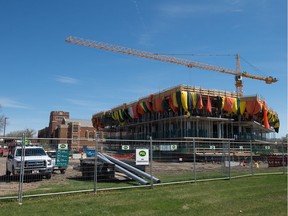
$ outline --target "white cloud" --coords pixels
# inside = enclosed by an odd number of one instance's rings
[[[63,76],[58,75],[57,77],[56,75],[56,81],[63,83],[71,84],[75,84],[79,82],[80,81],[76,79],[71,77]]]
[[[12,99],[3,97],[1,98],[0,96],[0,104],[2,107],[11,108],[27,109],[30,109],[30,107],[24,104],[18,102]]]

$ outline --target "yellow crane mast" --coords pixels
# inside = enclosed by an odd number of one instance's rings
[[[91,40],[83,38],[73,37],[75,36],[70,36],[64,41],[71,43],[94,48],[126,54],[155,60],[176,64],[187,66],[189,68],[193,68],[193,67],[211,71],[220,72],[222,73],[234,75],[236,83],[235,83],[237,95],[242,96],[244,91],[242,90],[243,86],[242,77],[265,81],[267,84],[271,84],[277,82],[278,80],[272,76],[264,77],[249,74],[245,71],[241,71],[240,64],[240,59],[239,55],[236,55],[237,65],[236,70],[220,66],[203,63],[198,62],[186,59],[178,58],[166,55],[160,54],[156,54],[151,52],[143,51],[135,49],[117,45],[115,45],[103,42]]]

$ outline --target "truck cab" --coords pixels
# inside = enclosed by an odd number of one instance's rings
[[[8,149],[9,149],[7,158],[6,163],[6,175],[20,175],[21,171],[21,163],[23,162],[24,171],[24,175],[37,175],[43,177],[45,176],[47,179],[51,179],[53,167],[51,158],[47,155],[43,147],[34,145],[28,145],[22,146],[20,142],[15,142],[8,145]]]

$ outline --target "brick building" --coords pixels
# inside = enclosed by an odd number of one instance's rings
[[[96,145],[94,140],[95,138],[96,131],[92,124],[91,120],[75,119],[70,119],[69,112],[59,111],[52,111],[50,114],[49,126],[38,131],[38,138],[52,138],[49,140],[49,144],[54,145],[61,143],[67,143],[69,147],[72,151],[77,151],[83,147],[83,145],[92,146]]]

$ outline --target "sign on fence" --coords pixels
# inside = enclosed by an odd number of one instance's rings
[[[56,164],[54,165],[59,166],[68,166],[69,158],[69,153],[68,144],[58,144],[58,148],[56,152]]]
[[[160,151],[173,151],[177,150],[177,145],[176,144],[170,145],[171,144],[167,145],[168,144],[164,145],[160,145],[159,147]]]
[[[136,165],[149,165],[149,150],[147,149],[136,149]]]
[[[129,150],[130,148],[130,146],[128,145],[122,145],[122,150]]]

